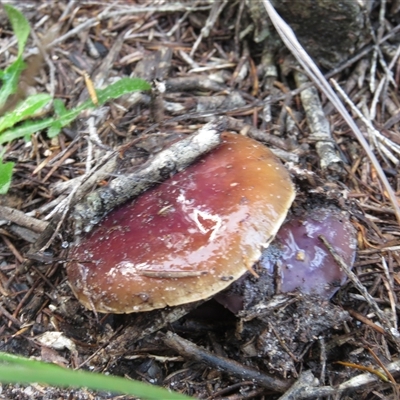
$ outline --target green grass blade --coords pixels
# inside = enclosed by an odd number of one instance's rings
[[[7,193],[11,183],[12,173],[13,168],[15,163],[11,162],[3,163],[1,159],[0,160],[0,195],[3,195]]]
[[[119,377],[102,375],[102,374],[83,371],[75,371],[59,367],[53,364],[49,364],[20,357],[11,355],[6,353],[0,353],[0,381],[4,383],[32,383],[36,382],[61,387],[85,387],[94,390],[103,391],[107,391],[135,396],[145,399],[154,400],[190,400],[189,397],[176,393],[172,393],[164,389],[140,382],[134,381]]]
[[[12,26],[13,31],[17,39],[18,43],[18,56],[21,56],[24,50],[30,31],[30,27],[28,21],[20,11],[8,4],[5,4],[4,7],[5,10]]]
[[[141,79],[137,78],[123,78],[118,81],[110,85],[103,89],[97,89],[96,92],[98,98],[98,102],[100,106],[104,104],[108,101],[119,97],[126,94],[136,91],[146,91],[152,89],[149,83]],[[84,110],[96,107],[95,106],[90,98],[72,110],[62,113],[59,119],[63,127],[67,125],[73,121],[83,110]]]
[[[54,123],[48,128],[47,133],[48,138],[50,138],[50,139],[55,137],[61,132],[62,126],[60,122],[58,121],[54,121]]]
[[[15,109],[5,114],[4,116],[0,117],[0,133],[6,129],[11,127],[23,120],[33,116],[44,107],[51,101],[51,97],[49,94],[41,93],[34,95],[30,96],[26,99],[19,103]]]
[[[20,56],[8,67],[7,67],[3,74],[2,81],[2,86],[0,90],[0,107],[3,107],[9,96],[15,92],[17,88],[19,78],[22,72],[25,67],[25,63],[23,61],[22,56]]]
[[[33,121],[26,121],[21,124],[17,127],[11,128],[7,130],[0,134],[0,145],[7,143],[13,140],[21,138],[25,138],[28,140],[31,135],[36,132],[45,129],[49,128],[54,122],[54,118],[48,118],[43,120]]]
[[[56,115],[61,116],[65,115],[67,112],[67,110],[65,106],[63,101],[60,99],[54,99],[53,104],[54,110],[56,114]]]
[[[0,107],[3,107],[9,95],[15,93],[20,75],[22,71],[25,67],[25,63],[23,62],[22,55],[29,35],[30,29],[29,23],[20,11],[10,5],[6,4],[5,3],[4,8],[10,21],[14,33],[17,39],[18,45],[18,55],[16,60],[1,74],[2,86],[0,90]]]
[[[130,93],[136,91],[146,91],[151,89],[151,85],[147,82],[139,78],[123,78],[103,89],[96,90],[97,95],[98,99],[100,105],[104,104],[108,100],[117,98],[125,94]]]
[[[27,121],[16,127],[8,129],[0,134],[0,145],[22,137],[29,138],[30,135],[40,130],[49,128],[48,132],[49,138],[56,136],[62,128],[70,124],[83,110],[96,107],[90,99],[71,110],[67,111],[62,102],[55,100],[55,110],[59,117],[50,118],[37,121]],[[138,78],[123,78],[105,88],[96,91],[98,98],[99,105],[103,105],[107,101],[135,91],[143,91],[152,89],[150,84],[143,80]]]

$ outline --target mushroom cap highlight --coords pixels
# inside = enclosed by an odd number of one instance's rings
[[[294,198],[295,192],[288,173],[272,152],[263,145],[249,138],[235,134],[223,133],[221,146],[202,157],[195,163],[166,181],[112,211],[88,234],[71,247],[67,269],[68,279],[74,294],[83,305],[98,312],[125,313],[149,311],[155,309],[184,304],[208,298],[224,289],[250,269],[260,257],[262,248],[269,245],[283,222]]]

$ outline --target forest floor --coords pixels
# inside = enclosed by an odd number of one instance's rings
[[[16,162],[9,194],[0,197],[1,213],[7,208],[23,212],[0,220],[0,350],[65,366],[138,379],[201,399],[289,399],[289,387],[298,379],[303,392],[292,398],[363,399],[398,399],[396,376],[400,370],[397,317],[400,282],[400,231],[394,209],[374,167],[342,118],[322,95],[322,105],[307,105],[300,94],[311,85],[302,85],[298,64],[282,43],[269,52],[245,30],[250,21],[243,1],[229,2],[191,1],[192,10],[187,12],[187,2],[151,1],[34,1],[16,2],[46,49],[47,58],[34,55],[37,43],[30,37],[27,47],[27,66],[23,90],[52,93],[69,109],[88,99],[90,80],[98,89],[126,75],[166,83],[166,93],[126,96],[82,115],[51,140],[44,131],[35,133],[27,143],[23,138],[7,144],[4,160]],[[258,316],[262,329],[225,309],[213,299],[179,318],[168,318],[142,334],[161,315],[156,312],[133,314],[100,314],[87,309],[77,301],[68,283],[65,266],[73,236],[67,216],[44,254],[32,254],[31,246],[38,239],[60,203],[65,202],[72,187],[86,171],[88,154],[92,157],[92,168],[111,149],[134,147],[132,165],[146,162],[162,149],[170,137],[189,135],[217,116],[224,118],[228,130],[249,136],[271,148],[291,174],[297,194],[288,219],[319,209],[337,208],[354,227],[357,252],[353,267],[354,276],[329,300],[289,293],[282,297],[287,314],[273,310],[273,324]],[[371,145],[395,194],[400,193],[398,159],[400,152],[398,86],[400,80],[399,41],[395,35],[374,47],[369,41],[335,69],[334,78],[382,135],[366,128],[352,109],[351,113]],[[79,389],[57,389],[39,385],[1,385],[0,399],[123,399],[131,397]],[[0,67],[5,68],[16,55],[16,46],[4,13],[0,11]],[[381,38],[395,30],[396,15],[379,19],[379,8],[369,13],[372,30]],[[320,110],[330,127],[331,139],[319,139],[310,120],[320,118]],[[180,352],[167,340],[171,332],[193,345]],[[274,332],[276,348],[266,350],[266,335]],[[97,142],[89,145],[94,129]],[[328,151],[321,151],[321,144],[328,142]],[[65,345],[54,344],[56,335]],[[107,185],[108,177],[97,185]],[[332,70],[322,71],[331,78]],[[310,374],[320,382],[309,380]]]

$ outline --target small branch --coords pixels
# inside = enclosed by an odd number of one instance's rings
[[[120,176],[115,179],[106,187],[101,188],[91,193],[84,198],[83,201],[76,205],[72,215],[75,225],[75,234],[78,235],[83,231],[88,232],[99,222],[104,215],[112,209],[128,200],[137,196],[155,184],[160,183],[166,179],[172,174],[184,169],[199,157],[216,147],[220,142],[220,133],[224,130],[225,124],[219,120],[216,122],[210,122],[195,133],[184,139],[174,144],[157,154],[146,164],[140,169],[131,174]]]
[[[309,388],[312,388],[318,386],[319,382],[317,378],[315,378],[312,372],[309,370],[301,373],[298,379],[288,391],[283,394],[278,400],[288,400],[299,399],[298,395],[302,393]]]
[[[190,55],[192,58],[203,38],[207,38],[209,35],[212,28],[213,28],[218,17],[228,2],[227,0],[223,0],[220,4],[220,2],[215,2],[212,4],[212,8],[210,11],[209,16],[206,22],[204,27],[203,27],[199,36],[193,45]]]
[[[310,387],[312,386],[305,387],[300,391],[296,392],[296,397],[292,397],[293,399],[300,400],[309,400],[327,396],[337,396],[334,398],[340,398],[341,395],[347,392],[353,392],[356,390],[361,390],[371,386],[372,384],[380,382],[376,375],[369,373],[365,373],[356,376],[335,387],[326,386],[318,387]],[[386,368],[392,375],[400,373],[400,360],[393,362],[386,366]]]
[[[241,364],[233,360],[218,356],[204,349],[197,346],[191,342],[171,332],[167,332],[166,334],[160,334],[163,341],[167,346],[173,349],[184,357],[206,364],[211,367],[235,377],[245,380],[251,380],[256,384],[268,389],[281,393],[287,390],[291,383],[289,380],[285,381],[270,376],[257,370]]]
[[[3,219],[14,223],[18,225],[29,229],[35,232],[41,233],[47,227],[48,223],[32,217],[28,216],[21,211],[4,206],[0,206],[0,220]]]
[[[304,90],[300,93],[301,100],[306,113],[308,123],[311,133],[311,138],[316,140],[316,149],[320,159],[321,170],[328,170],[336,175],[343,175],[344,173],[342,162],[335,149],[334,139],[331,134],[329,122],[325,116],[316,88],[311,87]],[[308,81],[305,75],[297,71],[295,73],[295,79],[298,87],[300,86]]]

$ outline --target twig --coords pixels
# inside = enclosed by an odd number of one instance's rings
[[[320,355],[321,368],[320,379],[321,382],[325,382],[326,374],[326,365],[327,359],[326,346],[324,337],[320,337],[319,339]]]
[[[376,69],[377,63],[378,51],[377,46],[374,46],[372,54],[371,60],[370,77],[369,86],[371,93],[374,93],[375,91]]]
[[[386,77],[385,77],[381,79],[375,92],[371,103],[369,114],[369,118],[370,120],[374,120],[376,116],[376,107],[380,99],[380,96],[385,85],[386,81]],[[334,80],[333,78],[332,81]]]
[[[333,138],[330,131],[329,122],[325,116],[317,91],[313,86],[304,90],[300,94],[303,106],[305,110],[309,127],[311,132],[311,138],[316,140],[316,149],[320,159],[320,165],[323,170],[328,170],[333,173],[343,175],[344,171],[342,165],[342,161],[336,152]],[[295,70],[295,79],[298,86],[308,81],[305,75]]]
[[[203,6],[195,7],[182,4],[178,2],[175,4],[170,4],[142,7],[144,6],[129,6],[117,11],[109,12],[115,5],[110,5],[97,16],[89,19],[85,21],[81,24],[70,30],[67,33],[50,43],[47,48],[55,47],[69,38],[77,34],[86,29],[93,27],[103,20],[126,15],[141,14],[152,12],[174,12],[185,11],[206,10],[210,9],[210,6]]]
[[[386,289],[387,289],[391,307],[392,313],[391,319],[392,321],[393,326],[396,331],[398,331],[398,326],[397,315],[396,306],[397,300],[394,289],[394,284],[392,276],[390,274],[388,266],[384,257],[382,257],[382,264],[384,271],[386,279],[386,281],[384,281]]]
[[[55,93],[55,85],[56,87],[55,78],[55,72],[56,70],[54,64],[51,60],[46,51],[46,45],[48,42],[50,40],[58,34],[59,27],[55,24],[46,35],[42,41],[36,35],[35,31],[31,30],[31,34],[37,46],[49,69],[50,83],[50,88],[49,92],[53,100]]]
[[[216,147],[220,142],[220,133],[225,129],[225,124],[220,119],[215,122],[210,122],[195,133],[155,155],[151,161],[140,169],[131,174],[120,176],[113,180],[107,187],[101,188],[89,194],[83,201],[76,205],[72,215],[75,225],[75,234],[79,235],[82,231],[89,232],[100,220],[105,214],[115,207],[131,198],[135,197],[155,184],[163,181],[168,176],[183,169],[190,164],[201,155]]]
[[[386,376],[387,379],[391,381],[394,386],[396,387],[397,384],[389,370],[386,367],[372,349],[368,347],[367,349],[374,359],[376,363],[381,367],[384,372]],[[399,396],[396,397],[399,398]]]
[[[360,390],[370,386],[371,384],[379,382],[378,379],[379,379],[376,375],[369,373],[365,373],[356,376],[350,379],[335,387],[326,386],[318,387],[304,387],[302,391],[297,392],[296,397],[291,397],[297,400],[309,400],[314,399],[319,397],[330,396],[336,396],[335,398],[347,392],[353,392],[356,390]],[[387,369],[392,375],[400,372],[400,360],[396,360],[398,361],[393,362],[386,366]]]
[[[380,334],[383,335],[385,334],[385,330],[379,325],[378,325],[373,322],[368,318],[361,314],[351,309],[347,309],[348,313],[354,318],[358,320],[364,324],[367,325],[374,330]],[[361,301],[365,301],[364,297],[360,295],[353,294],[350,298],[355,299]]]
[[[398,223],[400,224],[400,206],[398,205],[396,196],[387,179],[376,157],[354,121],[319,69],[298,41],[293,31],[278,14],[273,7],[270,0],[263,0],[264,4],[271,19],[281,38],[291,51],[305,70],[308,75],[325,95],[335,106],[335,107],[342,116],[354,133],[373,165],[381,181],[387,192],[395,212]]]
[[[210,11],[209,16],[206,22],[194,44],[190,53],[190,55],[192,58],[201,42],[203,38],[207,38],[209,36],[210,32],[214,25],[218,17],[228,2],[228,0],[222,0],[222,2],[216,2],[212,3],[212,8]]]
[[[246,123],[242,120],[227,116],[225,116],[220,118],[222,118],[226,124],[228,130],[232,130],[242,134],[244,131],[250,137],[254,139],[276,147],[283,150],[289,150],[287,143],[282,139],[274,135],[270,134],[251,125]]]
[[[370,119],[366,118],[362,112],[358,108],[351,100],[334,79],[330,79],[335,88],[343,98],[353,111],[362,121],[366,126],[368,128],[368,132],[378,139],[380,143],[388,147],[395,152],[400,155],[400,146],[387,138],[380,133],[371,123]],[[394,158],[397,161],[392,154],[390,157],[393,161]]]
[[[3,219],[14,223],[18,225],[29,229],[35,232],[41,233],[46,227],[48,223],[32,217],[28,216],[21,211],[4,206],[0,206],[0,220]]]
[[[21,322],[12,315],[0,304],[0,315],[3,315],[18,328],[20,328],[22,324]]]
[[[290,389],[282,396],[277,400],[289,400],[298,399],[298,395],[302,393],[309,388],[317,387],[319,383],[318,379],[314,377],[313,372],[309,370],[301,373],[297,380]]]
[[[76,4],[76,0],[69,0],[69,1],[64,10],[63,11],[63,12],[59,19],[60,22],[64,20],[64,18],[66,18],[72,9]]]
[[[54,231],[50,237],[44,245],[39,250],[39,252],[42,252],[48,248],[51,244],[58,233],[69,211],[71,206],[74,202],[75,195],[78,190],[80,185],[78,184],[73,188],[69,194],[47,217],[47,218],[55,216],[55,219],[53,219],[53,223],[56,224]],[[97,135],[94,125],[94,117],[89,117],[88,121],[90,137],[85,137],[87,141],[88,147],[86,163],[86,170],[85,174],[81,176],[78,180],[78,182],[84,182],[91,174],[92,169],[91,167],[93,155],[93,145],[91,140],[98,141],[100,140]]]
[[[255,369],[248,367],[230,359],[224,357],[220,357],[208,351],[197,346],[191,342],[171,332],[167,332],[166,334],[159,334],[166,345],[176,351],[181,355],[187,358],[206,364],[211,367],[238,378],[246,380],[252,380],[256,384],[271,390],[282,393],[287,390],[291,383],[289,380],[285,381],[273,377],[263,373]]]
[[[71,37],[75,36],[76,35],[82,31],[86,29],[88,29],[98,24],[101,21],[97,18],[90,18],[81,24],[70,30],[65,34],[59,37],[46,46],[46,50],[54,47],[60,44]]]
[[[331,254],[340,267],[342,269],[343,269],[356,288],[358,289],[374,312],[379,319],[382,325],[385,329],[386,334],[391,338],[396,345],[399,350],[400,348],[400,336],[399,332],[394,329],[391,325],[387,317],[383,311],[379,307],[375,300],[369,293],[365,287],[360,281],[356,274],[349,268],[342,258],[331,245],[326,238],[322,234],[319,237]]]
[[[167,37],[171,37],[175,32],[178,29],[183,25],[180,25],[184,22],[192,11],[192,9],[188,9],[183,15],[183,16],[178,19],[178,20],[174,25],[166,34]],[[200,2],[200,0],[196,0],[194,4],[191,6],[196,7]]]
[[[63,150],[63,154],[60,158],[58,154],[55,158],[59,159],[56,161],[58,162],[54,162],[53,163],[54,159],[47,165],[52,165],[52,166],[50,170],[42,180],[41,182],[44,183],[48,180],[59,167],[59,166],[63,164],[65,160],[69,158],[78,148],[80,144],[74,143],[76,144],[72,146],[68,146],[68,147],[65,152]]]
[[[102,19],[106,18],[119,17],[124,15],[154,13],[154,12],[161,13],[174,13],[186,11],[204,11],[209,10],[213,6],[207,5],[196,6],[186,2],[178,2],[165,2],[165,4],[157,4],[153,6],[139,6],[129,5],[124,8],[122,8],[120,4],[118,5],[121,10],[110,13],[107,15],[104,11],[99,15]]]
[[[0,235],[4,241],[17,260],[21,263],[25,262],[24,261],[24,258],[17,249],[14,245],[8,238],[8,237],[4,235]]]

